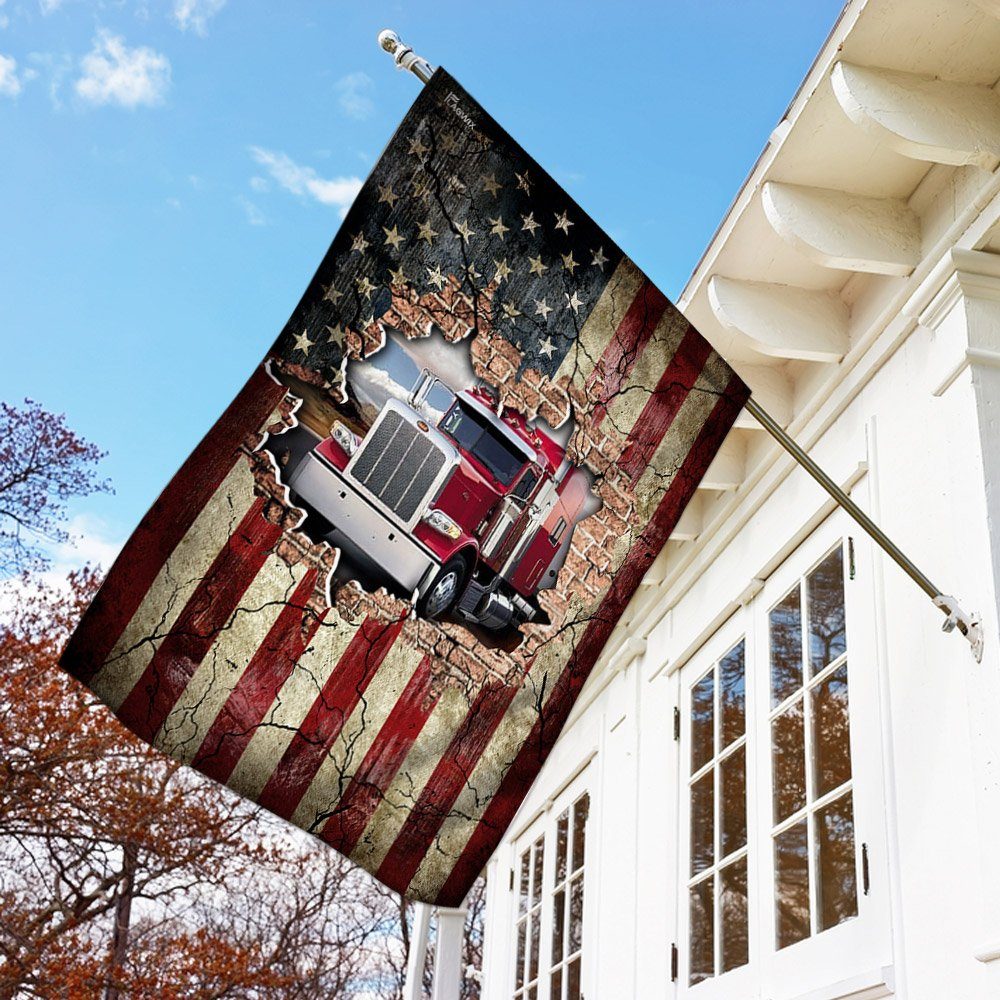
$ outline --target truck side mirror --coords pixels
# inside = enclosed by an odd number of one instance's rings
[[[409,404],[417,410],[426,400],[437,377],[431,373],[428,369],[424,368],[421,373],[410,394],[409,399]]]

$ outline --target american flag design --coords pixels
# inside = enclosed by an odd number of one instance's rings
[[[550,751],[597,658],[749,395],[747,387],[630,260],[445,71],[439,69],[419,96],[381,157],[286,326],[260,366],[143,518],[68,645],[61,662],[142,738],[327,842],[408,898],[457,906],[492,854]],[[299,423],[301,397],[343,400],[345,363],[377,354],[390,330],[415,339],[432,333],[470,345],[476,374],[497,388],[502,404],[555,426],[573,419],[567,456],[593,474],[601,508],[578,523],[556,583],[538,596],[548,621],[522,624],[515,647],[492,644],[459,621],[422,619],[404,598],[335,579],[337,547],[310,539],[269,449]]]

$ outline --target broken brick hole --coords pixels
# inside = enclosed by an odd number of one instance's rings
[[[328,552],[330,603],[348,586],[370,596],[387,615],[397,619],[407,611],[421,620],[460,625],[485,646],[511,651],[520,645],[522,625],[550,625],[544,593],[558,590],[578,523],[602,507],[593,491],[594,475],[567,456],[574,425],[568,419],[555,429],[537,414],[541,396],[523,409],[477,372],[470,353],[471,337],[451,342],[438,333],[411,339],[392,327],[362,356],[347,360],[341,385],[318,384],[285,365],[275,373],[297,401],[292,425],[271,436],[264,448],[273,459],[274,481],[269,494],[285,506],[282,523],[301,544],[300,556],[314,558]]]

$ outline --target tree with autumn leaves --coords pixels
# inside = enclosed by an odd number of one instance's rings
[[[64,419],[29,401],[22,406],[0,404],[0,572],[17,582],[0,627],[0,1000],[31,997],[132,998],[400,998],[408,949],[409,912],[397,897],[329,848],[140,742],[89,692],[57,667],[59,652],[100,581],[96,569],[76,571],[62,586],[43,581],[45,542],[65,540],[66,502],[110,487],[96,475],[101,452],[69,429]],[[481,945],[482,887],[472,898],[467,964],[477,965]],[[479,996],[475,976],[462,984],[467,1000]]]

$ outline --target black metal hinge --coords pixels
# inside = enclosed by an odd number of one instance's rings
[[[673,735],[675,741],[679,741],[681,734],[681,715],[679,707],[674,707],[673,712]]]
[[[867,843],[862,843],[862,882],[864,895],[869,895],[870,889],[869,853]]]
[[[509,871],[509,891],[513,891],[514,887],[514,870],[512,867]]]
[[[671,943],[671,981],[676,982],[679,975],[679,951],[676,943]]]
[[[848,555],[849,579],[853,581],[856,575],[855,548],[853,537],[848,536]]]

